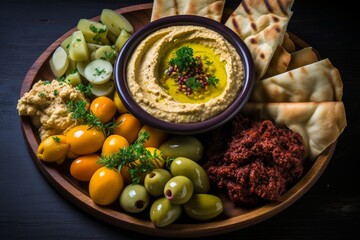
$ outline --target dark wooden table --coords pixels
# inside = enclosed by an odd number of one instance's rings
[[[117,9],[127,6],[152,1],[136,0],[82,1],[78,0],[46,1],[9,1],[3,0],[0,4],[1,13],[0,44],[0,130],[1,134],[0,181],[0,239],[24,238],[29,239],[136,239],[140,238],[155,239],[155,237],[147,236],[114,227],[91,217],[72,205],[55,190],[41,174],[33,162],[23,137],[16,108],[22,82],[27,71],[42,52],[53,42],[63,34],[75,26],[80,18],[89,18],[99,15],[103,8]],[[348,125],[344,133],[340,136],[335,153],[328,167],[315,185],[301,198],[286,210],[267,220],[251,227],[208,239],[331,239],[358,239],[360,226],[359,145],[360,129],[359,125],[360,99],[359,59],[360,53],[358,30],[355,19],[359,14],[353,6],[339,2],[296,0],[293,8],[294,14],[289,25],[288,30],[296,34],[318,50],[322,57],[328,57],[340,71],[344,84],[344,101],[347,114]],[[241,0],[232,1],[228,0],[226,7],[235,8]]]

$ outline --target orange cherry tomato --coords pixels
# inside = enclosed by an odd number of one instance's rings
[[[110,169],[106,167],[101,167],[93,174],[90,180],[89,185],[89,193],[92,200],[96,203],[102,205],[108,205],[116,201],[119,197],[122,190],[124,186],[123,176],[118,171],[114,169]]]
[[[150,147],[159,148],[161,144],[165,141],[168,135],[168,134],[155,128],[151,127],[147,125],[143,125],[139,132],[140,133],[146,131],[148,132],[150,136],[148,140],[144,142],[143,146],[146,147]]]
[[[90,154],[88,155],[83,155],[79,157],[74,160],[73,161],[70,166],[70,172],[72,176],[76,179],[80,181],[90,181],[90,180],[92,176],[98,169],[102,167],[102,165],[98,163],[97,163],[101,155],[97,154]]]
[[[132,144],[136,139],[138,135],[139,131],[141,127],[141,122],[135,117],[131,114],[129,113],[125,113],[116,118],[115,122],[120,124],[115,127],[114,130],[114,134],[120,135],[124,137],[128,140],[129,144]]]
[[[108,122],[114,117],[117,110],[117,108],[113,100],[105,96],[101,96],[96,98],[91,102],[90,107],[90,111],[92,111],[95,116],[99,118],[101,122],[106,123]]]
[[[92,127],[88,125],[80,125],[68,130],[70,131],[66,133],[66,140],[67,142],[70,146],[70,151],[76,154],[80,155],[84,155],[94,153],[101,149],[102,146],[105,140],[105,136],[103,132],[99,129],[96,127]]]
[[[105,139],[105,140],[102,147],[102,156],[108,156],[110,155],[118,152],[120,148],[128,147],[129,145],[127,139],[122,136],[114,134],[109,136]]]

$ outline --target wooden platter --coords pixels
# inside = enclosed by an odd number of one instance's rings
[[[265,220],[284,210],[292,204],[310,189],[322,174],[329,162],[336,147],[336,143],[329,146],[316,160],[312,165],[308,167],[304,176],[290,189],[283,195],[280,202],[271,203],[254,208],[248,209],[236,207],[224,196],[220,196],[224,202],[224,213],[217,218],[211,221],[201,222],[192,220],[184,216],[169,226],[164,228],[157,228],[150,222],[147,211],[141,214],[129,214],[124,212],[117,203],[106,207],[94,204],[89,196],[87,183],[80,182],[71,177],[69,170],[70,161],[66,161],[61,166],[54,164],[48,164],[39,160],[36,156],[38,146],[40,141],[36,130],[32,125],[28,117],[21,117],[21,124],[24,136],[35,164],[48,181],[68,200],[82,210],[90,215],[103,221],[121,228],[135,231],[150,235],[176,238],[181,237],[197,237],[215,235],[245,228]],[[58,39],[46,49],[31,67],[26,75],[22,85],[20,96],[29,91],[34,83],[41,79],[53,79],[49,64],[49,60],[52,54],[62,41],[76,29],[73,28]],[[140,4],[116,10],[125,16],[133,25],[136,31],[150,21],[152,4]],[[309,45],[292,33],[290,36],[296,44],[298,48],[303,48]],[[227,8],[224,13],[223,20],[232,12]],[[100,18],[95,16],[94,21]]]

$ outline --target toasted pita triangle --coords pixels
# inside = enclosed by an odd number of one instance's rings
[[[236,10],[234,11],[225,24],[240,36],[248,46],[254,61],[255,67],[256,78],[259,79],[264,75],[275,52],[278,46],[282,44],[289,20],[292,15],[291,8],[295,0],[243,0]]]
[[[299,133],[302,137],[304,142],[307,157],[313,160],[323,151],[336,140],[343,131],[347,124],[345,110],[343,102],[299,102],[297,103],[247,103],[242,111],[244,115],[261,119],[270,119],[274,121],[278,124],[283,124],[295,132]]]
[[[341,101],[343,93],[343,83],[339,71],[331,63],[329,59],[325,59],[320,61],[300,67],[290,71],[259,81],[255,84],[254,91],[251,97],[250,101],[255,102],[309,102],[332,101]]]
[[[153,21],[164,17],[178,15],[194,15],[206,17],[220,22],[222,17],[225,1],[226,0],[154,0],[152,11],[151,21]]]

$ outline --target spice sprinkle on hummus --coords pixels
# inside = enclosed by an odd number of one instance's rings
[[[146,111],[150,114],[166,121],[178,123],[189,123],[203,121],[217,115],[223,111],[235,100],[243,84],[244,75],[241,58],[233,46],[222,36],[216,32],[205,27],[185,26],[173,26],[161,29],[149,35],[137,46],[128,62],[126,73],[129,89],[135,101]],[[181,58],[185,56],[188,60],[187,65],[181,67]]]

